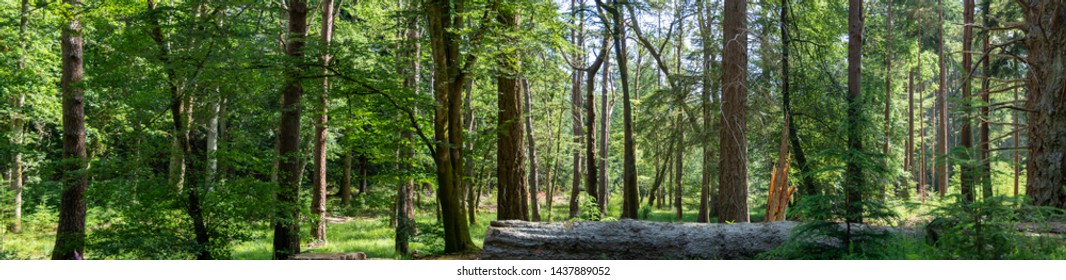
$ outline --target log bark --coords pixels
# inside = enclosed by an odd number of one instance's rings
[[[718,224],[643,222],[626,219],[618,222],[532,223],[512,220],[492,222],[487,231],[481,259],[694,259],[750,259],[756,255],[776,248],[788,239],[790,229],[798,224],[793,222]]]

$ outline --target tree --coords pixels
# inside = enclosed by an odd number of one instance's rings
[[[1066,26],[1066,2],[1058,1],[1018,1],[1024,15],[1026,36],[1025,41],[1029,51],[1026,60],[1030,70],[1027,77],[1028,92],[1025,106],[1028,118],[1028,141],[1029,153],[1026,169],[1027,174],[1026,193],[1036,205],[1066,209],[1066,191],[1061,187],[1066,186],[1066,163],[1061,159],[1066,152],[1066,113],[1066,70],[1062,66],[1066,64],[1066,36],[1066,32],[1061,32]]]
[[[972,76],[971,68],[972,62],[972,57],[971,52],[974,9],[974,0],[964,0],[964,22],[962,64],[962,69],[967,72],[962,83],[963,112],[967,115],[963,118],[963,122],[960,134],[961,145],[965,151],[961,160],[960,185],[961,194],[964,201],[969,202],[974,201],[974,183],[973,176],[975,176],[973,166],[970,162],[973,146],[972,124],[969,117],[971,110],[971,82],[968,77]]]
[[[719,222],[749,222],[747,171],[747,143],[746,139],[747,91],[746,83],[747,75],[747,10],[747,0],[726,0],[724,5],[723,34],[724,35],[722,69],[722,127],[720,131],[719,196],[717,200],[718,218]]]
[[[461,28],[464,21],[464,1],[431,0],[424,3],[428,22],[428,33],[430,37],[433,66],[433,90],[436,103],[434,119],[434,139],[436,143],[433,153],[437,169],[438,190],[437,195],[440,202],[444,227],[445,253],[470,251],[477,249],[470,237],[468,225],[460,203],[462,184],[461,178],[463,169],[462,90],[467,78],[469,66],[475,62],[477,56],[469,55],[464,61],[459,51],[462,38],[450,29]]]
[[[711,71],[711,65],[713,58],[713,54],[711,34],[712,18],[706,0],[701,0],[697,2],[697,17],[699,28],[699,35],[702,42],[702,67],[703,73],[702,78],[701,97],[701,101],[700,105],[703,119],[703,135],[710,135],[713,123],[711,112],[711,104],[713,97],[713,79]],[[698,215],[697,222],[704,223],[710,223],[710,202],[711,190],[710,185],[712,173],[712,169],[713,149],[711,145],[711,141],[703,140],[701,146],[702,158],[701,185]],[[784,36],[782,41],[785,42]]]
[[[13,221],[10,228],[11,232],[16,233],[20,233],[22,226],[23,182],[24,172],[24,167],[21,149],[25,141],[25,136],[23,132],[24,116],[23,110],[26,98],[26,92],[20,91],[14,95],[12,102],[15,111],[12,115],[11,120],[11,130],[14,135],[11,139],[11,144],[14,151],[12,161],[10,177],[10,187],[14,194],[14,210]],[[20,4],[19,34],[21,38],[26,38],[29,21],[30,5],[28,0],[22,0]],[[24,39],[19,45],[21,52],[18,58],[17,66],[17,70],[21,72],[26,68],[26,51],[28,42]]]
[[[302,61],[306,40],[308,7],[306,0],[288,0],[286,9],[288,30],[285,43],[286,67],[282,90],[282,102],[278,145],[279,166],[278,191],[276,195],[278,204],[274,223],[273,254],[274,259],[282,260],[289,259],[300,252],[300,243],[299,222],[300,218],[299,201],[299,180],[301,176],[302,166],[299,155],[300,133],[301,98],[304,90],[301,82],[303,71]]]
[[[623,95],[623,131],[624,135],[623,144],[623,205],[622,218],[636,219],[639,206],[639,191],[637,186],[636,163],[632,123],[632,108],[630,100],[627,62],[628,56],[626,50],[624,11],[620,10],[622,3],[617,1],[612,1],[611,5],[604,4],[601,0],[597,0],[597,4],[613,16],[613,27],[609,28],[613,34],[616,64],[618,68]]]
[[[887,159],[890,151],[889,146],[891,135],[891,118],[892,88],[891,84],[892,70],[892,32],[893,28],[892,23],[892,0],[887,0],[887,22],[886,26],[887,32],[886,55],[885,60],[886,69],[885,76],[885,86],[886,90],[885,94],[884,125],[884,135],[882,153]],[[886,187],[882,183],[879,199],[883,201],[886,199]],[[887,170],[887,160],[885,162]]]
[[[848,93],[846,97],[847,105],[847,141],[848,151],[846,159],[844,190],[845,194],[846,222],[851,223],[863,223],[863,189],[865,182],[863,171],[858,158],[863,152],[861,129],[862,101],[861,76],[862,40],[864,24],[862,0],[849,0],[848,13],[849,40],[848,49]]]
[[[414,218],[415,204],[414,198],[415,190],[415,182],[413,176],[407,174],[398,187],[395,209],[397,220],[395,234],[395,251],[403,255],[409,254],[409,241],[418,229]],[[420,54],[421,50],[419,28],[417,17],[406,14],[401,22],[405,27],[401,61],[398,65],[398,72],[404,75],[404,87],[413,90],[413,95],[418,96],[420,91],[419,74],[421,69]],[[400,147],[401,162],[405,168],[412,168],[411,158],[415,156],[415,149],[413,141],[412,128],[404,128],[401,133],[403,143]],[[403,3],[406,9],[413,11],[416,5],[416,1],[407,1]]]
[[[89,175],[86,171],[88,160],[86,148],[86,134],[84,114],[85,101],[81,82],[84,78],[82,25],[80,16],[82,4],[80,0],[67,0],[63,3],[73,11],[62,27],[61,45],[62,49],[62,72],[60,86],[62,94],[63,120],[63,166],[61,172],[64,189],[61,195],[56,240],[51,256],[53,260],[72,260],[79,254],[84,254],[85,236],[86,199],[85,194],[89,184]]]
[[[939,71],[938,98],[936,103],[939,104],[938,126],[936,126],[937,134],[935,166],[936,185],[938,189],[940,197],[943,198],[947,192],[948,182],[947,157],[948,145],[947,98],[946,67],[945,69],[944,42],[943,5],[942,0],[938,0],[938,15],[939,21],[938,25],[939,45],[938,49],[939,53],[938,59]]]
[[[569,202],[569,220],[578,217],[579,213],[579,206],[578,202],[580,191],[580,185],[582,177],[582,157],[581,153],[582,139],[584,133],[581,110],[583,102],[581,92],[581,88],[584,77],[581,72],[585,71],[584,66],[586,57],[580,50],[584,47],[584,13],[577,10],[585,10],[585,1],[581,0],[579,9],[575,4],[574,0],[571,0],[570,6],[572,11],[571,18],[578,17],[577,30],[571,30],[571,38],[573,46],[579,50],[574,53],[572,59],[578,65],[571,65],[572,70],[571,77],[571,113],[573,140],[573,169],[571,194]],[[579,18],[576,14],[580,14]]]
[[[499,67],[497,77],[498,107],[497,128],[497,181],[499,185],[497,199],[497,220],[529,220],[528,205],[528,191],[526,183],[525,156],[525,133],[523,124],[524,94],[520,79],[520,58],[516,48],[508,47],[498,56]],[[496,18],[506,32],[512,32],[517,31],[519,24],[519,18],[513,5],[501,5]],[[514,38],[507,38],[507,42],[514,42]]]
[[[326,153],[327,131],[330,83],[327,77],[323,77],[323,90],[318,103],[318,114],[316,122],[313,157],[314,165],[312,201],[311,214],[313,214],[312,221],[311,234],[316,243],[326,243],[326,198],[327,194],[326,183],[326,174],[327,168]],[[324,0],[320,3],[322,7],[321,14],[322,19],[321,36],[324,52],[321,58],[324,67],[329,67],[331,57],[330,50],[333,34],[333,28],[334,0]]]

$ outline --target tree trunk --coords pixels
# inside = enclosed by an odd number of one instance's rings
[[[702,48],[702,75],[701,100],[700,104],[703,121],[702,134],[705,138],[710,136],[713,121],[711,113],[711,107],[710,103],[712,98],[713,82],[711,71],[713,56],[711,46],[711,22],[707,18],[709,12],[705,0],[701,0],[697,3],[698,7],[697,18],[699,26],[700,38],[704,44]],[[701,183],[698,215],[697,222],[702,223],[710,223],[710,182],[712,178],[713,150],[710,140],[701,141]],[[783,43],[787,44],[787,37],[783,37]],[[784,2],[787,6],[787,0]]]
[[[434,118],[434,139],[436,143],[433,153],[437,168],[438,190],[437,194],[440,201],[444,231],[445,253],[465,252],[477,249],[469,234],[469,226],[461,204],[463,160],[462,93],[463,85],[467,77],[463,63],[473,63],[477,56],[472,56],[461,63],[459,48],[461,37],[449,30],[463,26],[464,1],[431,0],[424,3],[426,10],[431,47],[431,52],[434,65],[433,88],[436,104]]]
[[[367,156],[363,154],[358,155],[359,171],[359,195],[365,195],[368,191],[368,165],[369,165]]]
[[[352,152],[348,146],[345,146],[344,157],[343,162],[343,175],[340,192],[341,200],[341,204],[344,206],[349,206],[351,198],[352,178],[352,158],[353,160]]]
[[[919,82],[919,123],[920,139],[919,137],[920,147],[919,154],[920,163],[918,167],[918,175],[919,179],[918,188],[918,196],[923,202],[926,197],[927,172],[926,149],[926,136],[925,117],[924,119],[925,111],[924,102],[925,98],[924,93],[924,83]],[[921,78],[921,67],[919,67],[919,81]]]
[[[973,148],[972,124],[970,118],[972,111],[970,104],[971,91],[972,89],[970,79],[965,78],[962,82],[962,97],[964,101],[962,104],[964,116],[961,131],[961,145],[965,151],[961,160],[960,185],[960,190],[964,201],[971,202],[975,199],[973,182],[974,170],[970,161]],[[962,67],[965,77],[971,77],[972,56],[971,53],[974,6],[973,0],[964,0],[964,23],[963,40]]]
[[[25,114],[23,108],[26,96],[26,93],[20,90],[14,96],[12,102],[13,110],[11,120],[11,129],[13,136],[11,140],[13,155],[10,177],[10,187],[14,193],[13,220],[9,230],[14,233],[20,233],[22,227],[21,220],[22,216],[23,170],[22,152],[24,141],[23,125]],[[28,0],[21,0],[19,38],[26,38],[29,19],[30,5]],[[17,69],[19,72],[24,71],[26,60],[27,41],[23,40],[20,44],[21,53],[18,58]]]
[[[674,198],[674,204],[676,211],[675,221],[681,221],[683,217],[683,207],[682,203],[683,191],[683,169],[685,145],[684,138],[683,115],[681,112],[677,112],[675,125],[677,132],[677,145],[675,161],[676,165],[675,170],[675,177],[674,181],[675,185]]]
[[[537,222],[541,221],[540,206],[538,197],[540,190],[540,181],[538,161],[538,156],[536,150],[536,144],[534,134],[534,128],[532,122],[532,94],[529,89],[528,80],[522,78],[522,92],[524,92],[524,98],[526,103],[524,117],[526,134],[528,161],[530,171],[527,184],[530,188],[529,196],[530,200],[530,213],[532,221]]]
[[[914,148],[914,73],[913,68],[908,74],[908,136],[905,148],[906,159],[905,160],[905,166],[904,170],[910,173],[911,179],[915,178],[916,173],[914,167],[915,165]],[[909,183],[908,186],[903,189],[904,198],[905,200],[909,199]]]
[[[723,123],[720,133],[719,194],[716,205],[718,209],[718,221],[723,222],[749,222],[747,168],[746,114],[747,89],[746,85],[747,75],[747,37],[746,33],[747,11],[747,0],[726,0],[724,6],[723,34],[725,39],[723,46],[722,84],[723,90],[722,119]]]
[[[848,75],[847,116],[848,120],[847,131],[848,156],[846,160],[844,189],[845,193],[846,221],[850,223],[862,223],[864,189],[866,184],[863,176],[863,171],[856,156],[862,153],[863,149],[860,129],[862,113],[861,65],[862,49],[862,36],[864,24],[862,0],[849,0],[849,16],[848,20],[849,32],[848,57]],[[845,240],[845,243],[850,244],[850,240]]]
[[[790,230],[796,226],[795,222],[750,223],[730,224],[698,224],[651,222],[623,220],[618,222],[595,222],[533,223],[518,221],[493,221],[487,231],[481,258],[491,260],[512,259],[539,259],[546,260],[569,259],[599,260],[604,258],[636,260],[663,259],[685,260],[698,259],[752,259],[758,254],[777,248],[788,239]]]
[[[76,12],[62,27],[61,43],[62,55],[62,63],[60,85],[62,95],[63,143],[62,155],[64,163],[60,171],[64,187],[60,199],[58,224],[55,245],[51,256],[53,260],[73,260],[76,254],[84,255],[86,202],[85,193],[89,183],[89,177],[86,171],[88,160],[86,149],[86,133],[84,115],[84,97],[81,83],[84,75],[83,62],[83,42],[80,18]],[[80,0],[65,0],[66,4],[79,8],[82,4]]]
[[[281,118],[279,128],[279,170],[278,178],[279,190],[276,195],[277,199],[277,216],[274,222],[274,259],[285,260],[300,252],[300,238],[299,229],[300,211],[298,205],[300,201],[298,180],[301,176],[302,167],[299,154],[300,132],[301,97],[304,91],[301,81],[303,66],[298,66],[303,57],[307,27],[307,15],[308,9],[306,0],[288,0],[288,10],[286,50],[287,62],[293,64],[289,67],[285,67],[286,71],[282,94]]]
[[[982,82],[982,98],[983,104],[980,109],[981,117],[979,132],[979,141],[980,151],[979,156],[980,172],[978,172],[983,190],[983,198],[988,199],[993,195],[991,176],[990,145],[989,105],[991,91],[989,81],[989,75],[991,75],[989,59],[983,59]],[[992,19],[989,15],[990,5],[991,0],[984,0],[982,4],[982,17],[984,22],[983,26],[989,27],[993,26]],[[988,51],[990,47],[990,33],[986,30],[983,37],[983,46],[982,50]],[[1016,125],[1011,128],[1016,129]]]
[[[578,218],[579,214],[579,210],[580,184],[583,177],[581,165],[583,165],[581,151],[582,142],[584,131],[582,124],[582,116],[581,111],[583,100],[582,102],[581,88],[583,80],[582,69],[574,68],[571,77],[572,82],[571,93],[571,110],[574,148],[573,149],[573,171],[571,195],[569,201],[569,214],[568,219]],[[574,47],[578,49],[584,49],[584,13],[580,13],[578,27],[578,31],[571,31],[571,36],[574,41]],[[575,56],[574,60],[584,67],[585,56],[582,54]],[[575,14],[578,9],[574,9],[575,1],[571,0],[570,5]],[[585,2],[582,0],[580,10],[585,10]]]
[[[316,126],[313,156],[314,166],[312,200],[311,212],[313,216],[311,220],[312,224],[311,233],[315,243],[325,243],[327,239],[325,226],[327,193],[326,174],[327,170],[326,151],[326,146],[328,134],[328,96],[330,88],[328,77],[323,77],[323,90],[318,103],[318,113]],[[324,67],[328,67],[331,59],[330,45],[332,40],[334,5],[333,0],[323,0],[320,4],[322,8],[322,20],[321,33],[324,50],[322,61]],[[324,72],[328,75],[329,70],[325,68]]]
[[[586,111],[585,126],[587,129],[585,141],[586,177],[586,182],[585,187],[588,194],[598,205],[603,203],[598,193],[597,178],[598,174],[597,167],[598,162],[596,156],[596,144],[595,139],[596,135],[595,108],[595,77],[602,65],[606,73],[609,63],[605,63],[610,55],[608,49],[608,37],[604,36],[601,44],[602,48],[601,52],[591,66],[587,69],[586,86],[586,92],[585,113]],[[603,211],[600,212],[601,218],[604,214]]]
[[[937,127],[937,147],[935,165],[936,163],[936,183],[941,199],[946,195],[948,180],[947,165],[948,137],[947,108],[946,73],[944,51],[943,5],[942,0],[938,0],[938,5],[939,9],[938,14],[940,23],[938,24],[939,44],[939,84],[938,89],[939,119],[939,124]]]
[[[499,73],[497,77],[498,103],[499,108],[497,122],[497,181],[499,185],[497,199],[497,220],[529,220],[528,205],[528,188],[526,184],[524,129],[523,122],[523,94],[520,79],[520,57],[516,50],[499,55]],[[516,31],[519,25],[519,16],[509,6],[501,8],[496,20],[510,32]],[[515,40],[506,35],[508,41]]]
[[[1015,149],[1013,153],[1013,196],[1017,197],[1019,193],[1019,182],[1021,163],[1020,156],[1020,152],[1017,150],[1020,149],[1020,131],[1016,129],[1013,134],[1013,146]],[[1012,115],[1012,127],[1019,128],[1019,119],[1018,112],[1014,111],[1011,115]],[[1018,100],[1018,92],[1016,88],[1014,91],[1014,100]]]
[[[395,231],[395,251],[402,255],[409,255],[409,241],[417,231],[417,225],[415,221],[414,195],[416,186],[412,176],[401,179],[397,192],[396,205],[396,213],[397,221]],[[398,73],[405,74],[404,87],[412,90],[412,96],[419,96],[420,52],[418,18],[411,16],[406,16],[401,23],[405,25],[406,37],[403,42],[403,59]],[[401,136],[404,141],[400,149],[401,161],[407,163],[403,168],[411,168],[411,160],[415,155],[415,150],[412,133],[413,127],[403,129]],[[413,9],[416,5],[412,1],[401,4],[408,9]]]
[[[891,135],[891,118],[892,88],[891,84],[892,70],[892,4],[893,0],[887,0],[887,32],[886,55],[885,63],[886,67],[885,77],[886,87],[886,95],[884,114],[884,135],[882,153],[885,157],[884,167],[888,170],[889,146]],[[884,202],[886,198],[886,188],[885,184],[881,184],[879,199]]]
[[[622,2],[614,1],[614,33],[616,60],[623,94],[623,113],[624,133],[623,150],[624,156],[623,163],[624,167],[623,174],[623,205],[622,218],[637,219],[637,215],[639,207],[639,190],[637,184],[637,176],[635,152],[635,142],[633,132],[633,111],[630,99],[630,94],[628,78],[626,39],[624,23],[624,16],[621,10],[617,10]]]
[[[601,217],[606,217],[610,196],[608,185],[608,154],[610,121],[612,108],[608,105],[608,92],[611,81],[611,74],[609,68],[609,64],[605,64],[604,67],[601,80],[602,85],[601,90],[602,95],[601,102],[601,110],[599,144],[598,143],[599,154],[598,158],[599,162],[597,183],[598,193],[600,197],[596,200],[601,201],[600,206]]]
[[[1066,153],[1066,87],[1066,42],[1066,19],[1066,1],[1019,1],[1026,20],[1026,43],[1029,49],[1027,60],[1030,70],[1027,77],[1028,89],[1026,96],[1026,106],[1028,117],[1028,138],[1029,156],[1026,164],[1027,182],[1026,194],[1031,198],[1034,205],[1066,208],[1066,163],[1063,158]]]

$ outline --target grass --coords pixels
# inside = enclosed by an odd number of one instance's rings
[[[354,199],[352,207],[341,209],[330,209],[337,216],[354,216],[352,221],[327,225],[328,243],[315,248],[303,248],[307,253],[365,252],[368,258],[383,259],[401,259],[406,257],[394,253],[394,228],[389,226],[388,205],[388,195],[383,192],[379,194],[371,193],[366,197]],[[26,217],[24,233],[14,234],[0,229],[0,259],[48,259],[54,240],[54,222],[50,218],[54,211],[46,211]],[[417,208],[416,222],[419,227],[420,235],[413,238],[410,244],[411,251],[419,251],[420,257],[439,257],[443,252],[442,230],[436,219],[431,199],[425,199],[424,203]],[[865,259],[873,258],[896,259],[934,259],[943,258],[936,249],[919,238],[894,236],[880,256],[849,255],[844,258]],[[1066,259],[1066,247],[1061,237],[1048,238],[1024,238],[1017,240],[1017,251],[1011,254],[1009,258],[1032,259]],[[272,227],[268,224],[255,225],[253,240],[233,245],[230,258],[244,260],[269,260],[272,256]],[[922,203],[894,203],[890,205],[899,216],[897,221],[888,221],[890,225],[917,227],[923,226],[934,208],[943,203],[934,198]],[[488,224],[495,219],[495,212],[483,209],[477,213],[477,223],[470,226],[471,239],[481,248]],[[549,215],[553,222],[567,221],[569,210],[568,202],[562,199],[567,194],[561,194],[551,209],[541,208],[541,217],[547,222]],[[662,222],[677,222],[675,208],[647,209],[644,205],[640,212],[648,211],[646,219],[643,212],[639,214],[643,220]],[[681,222],[695,222],[698,210],[696,200],[684,200],[684,209]],[[614,196],[608,206],[607,220],[614,220],[620,215],[621,205],[620,196]],[[762,221],[762,207],[756,202],[752,202],[751,221]],[[495,198],[484,197],[481,204],[491,204]],[[305,242],[309,240],[307,226],[302,229]],[[581,213],[587,213],[592,208],[582,208]]]

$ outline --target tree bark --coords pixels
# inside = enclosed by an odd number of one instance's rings
[[[1025,18],[1026,42],[1029,50],[1027,60],[1030,70],[1027,77],[1028,91],[1026,95],[1026,105],[1028,120],[1028,141],[1029,153],[1026,165],[1026,193],[1031,198],[1034,205],[1066,208],[1066,163],[1064,159],[1066,153],[1066,114],[1066,47],[1066,32],[1062,32],[1066,27],[1066,1],[1019,1]]]
[[[675,177],[674,181],[675,185],[674,195],[675,217],[675,221],[681,221],[683,217],[683,207],[682,203],[683,191],[683,169],[685,145],[684,138],[683,113],[677,112],[675,124],[677,137],[675,141],[678,143],[677,145],[675,161]]]
[[[607,71],[610,44],[608,36],[603,36],[601,43],[601,49],[600,53],[591,65],[586,70],[586,96],[585,109],[586,115],[585,122],[585,126],[588,130],[585,135],[585,140],[586,186],[585,184],[586,191],[591,198],[596,200],[597,205],[604,204],[598,191],[597,180],[598,173],[597,168],[598,161],[596,157],[596,145],[595,138],[596,134],[595,111],[595,77],[602,67],[604,71]],[[601,218],[605,215],[605,211],[601,210],[600,214]]]
[[[597,183],[598,193],[600,197],[596,200],[601,202],[600,206],[601,217],[606,217],[610,196],[608,177],[609,154],[608,153],[610,132],[609,131],[612,107],[608,105],[608,94],[611,82],[611,76],[609,64],[605,64],[601,79],[601,91],[602,95],[601,100],[601,106],[600,131],[598,149],[599,156],[598,157],[599,162]],[[613,93],[613,88],[610,89]]]
[[[665,259],[685,260],[698,259],[752,259],[758,254],[777,248],[788,239],[790,230],[798,223],[790,222],[724,224],[703,224],[648,222],[629,220],[623,220],[618,222],[597,222],[533,223],[518,221],[493,221],[487,231],[481,259],[541,259],[545,260],[572,259],[598,260],[604,258],[634,260]]]
[[[914,168],[915,164],[914,163],[915,159],[914,154],[914,109],[914,70],[912,69],[908,74],[908,135],[905,152],[906,155],[905,166],[904,170],[910,173],[910,178],[915,178],[917,173]],[[909,198],[909,186],[903,189],[904,198]]]
[[[712,128],[711,102],[713,87],[713,79],[711,73],[712,62],[713,58],[711,32],[711,20],[708,19],[709,13],[705,0],[701,0],[697,2],[698,7],[697,18],[699,26],[700,38],[703,43],[702,52],[702,72],[701,103],[700,103],[703,120],[702,135],[709,138]],[[710,183],[712,178],[713,150],[710,140],[703,140],[701,143],[701,184],[698,215],[697,222],[702,223],[710,223]],[[788,38],[783,36],[783,42]],[[787,0],[785,2],[787,6]]]
[[[433,88],[436,104],[434,118],[434,139],[436,143],[433,156],[437,167],[438,192],[443,220],[445,246],[444,253],[466,252],[476,249],[470,235],[466,216],[460,202],[462,190],[463,153],[462,102],[462,91],[467,75],[465,66],[475,62],[477,56],[471,56],[461,63],[459,48],[461,37],[449,30],[463,26],[464,1],[433,0],[423,3],[426,10],[431,47],[431,52],[434,65]]]
[[[536,146],[532,116],[533,112],[531,92],[528,84],[528,80],[522,78],[522,91],[524,92],[525,104],[525,116],[524,116],[526,135],[528,160],[529,168],[528,185],[530,188],[530,213],[532,221],[537,222],[541,221],[540,206],[538,197],[540,189],[540,180],[538,158],[536,150]]]
[[[720,132],[719,195],[716,203],[719,221],[745,223],[750,221],[749,211],[747,201],[748,193],[747,170],[746,110],[747,92],[746,82],[747,78],[747,26],[747,0],[726,0],[724,6],[723,34],[724,34],[722,81],[723,92],[722,117],[723,124]]]
[[[979,156],[981,168],[979,174],[981,177],[981,184],[983,188],[983,198],[988,199],[993,195],[991,176],[990,145],[989,105],[991,90],[989,82],[989,76],[991,75],[989,59],[982,59],[982,76],[982,90],[984,91],[982,95],[983,104],[980,109],[981,117],[979,132],[979,141],[980,151]],[[990,10],[991,0],[984,0],[982,4],[982,17],[984,22],[983,26],[987,28],[993,26],[992,19],[989,15]],[[990,33],[986,28],[983,38],[983,50],[988,51],[990,47]]]
[[[569,214],[568,219],[578,218],[579,214],[579,209],[580,185],[583,175],[581,166],[583,166],[581,151],[582,141],[584,133],[581,110],[583,103],[581,92],[583,79],[583,69],[573,68],[571,78],[572,82],[571,93],[571,102],[573,141],[574,145],[573,154],[573,170],[571,196],[569,202]],[[578,31],[571,31],[571,37],[573,38],[575,47],[580,50],[584,48],[584,13],[580,13],[578,27]],[[578,62],[581,67],[584,67],[585,56],[582,52],[581,54],[576,54],[574,60]],[[573,11],[582,10],[586,9],[584,0],[581,1],[581,5],[579,9],[575,9],[575,1],[571,0],[570,5]]]
[[[621,218],[637,219],[636,212],[640,209],[641,195],[636,185],[636,152],[633,139],[633,107],[629,99],[629,68],[625,65],[629,57],[626,48],[626,26],[624,14],[619,9],[620,2],[614,1],[609,11],[614,11],[614,55],[618,68],[618,77],[621,84],[621,106],[623,106],[623,185],[621,188],[623,200],[621,203]]]
[[[939,124],[937,127],[937,147],[935,164],[936,166],[936,183],[941,199],[946,195],[948,181],[947,166],[948,136],[947,109],[947,90],[946,73],[944,51],[943,5],[942,0],[938,0],[938,9],[939,22],[938,27],[939,41],[939,58],[938,62],[939,68],[938,105],[939,103]]]
[[[315,243],[323,243],[327,242],[325,221],[326,213],[327,188],[326,179],[327,166],[326,155],[326,146],[328,134],[328,96],[330,88],[328,77],[323,77],[323,91],[318,101],[318,113],[315,131],[314,152],[313,150],[314,171],[311,214],[315,217],[311,219],[312,224],[311,233]],[[323,67],[329,67],[331,56],[330,47],[332,39],[333,29],[334,0],[323,0],[320,4],[322,8],[321,14],[322,18],[321,37],[325,52],[322,56]],[[324,71],[328,74],[328,69]]]
[[[51,256],[53,260],[73,260],[76,254],[84,254],[86,202],[85,193],[89,183],[89,177],[86,171],[88,160],[86,149],[86,135],[84,115],[84,100],[82,80],[84,76],[82,26],[79,15],[82,4],[80,0],[66,0],[65,3],[74,7],[77,12],[62,26],[61,45],[62,52],[60,88],[62,96],[63,142],[62,156],[65,161],[60,171],[64,187],[60,199],[59,214],[55,245]]]
[[[964,116],[962,121],[961,136],[961,145],[965,151],[961,160],[960,184],[960,188],[963,200],[967,202],[974,202],[974,183],[973,176],[975,176],[973,167],[970,161],[973,148],[972,122],[970,121],[972,110],[970,103],[972,86],[969,78],[964,78],[962,82],[962,96],[963,100],[962,104]],[[962,64],[962,68],[965,72],[965,77],[972,76],[971,68],[972,64],[971,46],[973,41],[972,30],[974,11],[974,0],[964,0],[964,12],[963,16],[964,20]]]
[[[343,175],[340,192],[341,202],[342,206],[349,206],[351,198],[352,178],[352,159],[353,161],[352,151],[350,151],[350,147],[346,146],[345,147],[343,163]]]
[[[526,184],[524,129],[523,106],[524,95],[519,78],[521,69],[519,64],[520,58],[517,51],[509,51],[499,55],[498,61],[499,67],[497,78],[498,104],[499,108],[497,122],[497,181],[499,185],[497,199],[497,219],[502,220],[516,219],[529,221],[528,204],[528,188]],[[497,20],[509,33],[517,30],[519,22],[519,17],[512,8],[506,6],[500,8]],[[505,40],[512,41],[514,40],[505,34]]]
[[[846,219],[847,223],[863,223],[863,202],[865,183],[862,167],[859,166],[859,159],[855,158],[863,152],[861,129],[862,105],[861,73],[862,43],[863,29],[864,25],[862,0],[850,0],[848,21],[849,31],[848,58],[848,75],[847,116],[848,120],[847,133],[848,154],[845,165],[845,180],[844,189],[845,195]],[[849,239],[844,241],[850,245]]]
[[[886,27],[887,31],[886,54],[885,62],[886,66],[885,78],[886,84],[884,118],[884,135],[882,153],[886,159],[884,163],[886,170],[888,169],[889,146],[891,135],[891,118],[892,88],[891,84],[892,70],[892,21],[892,0],[887,0],[887,20]],[[886,188],[885,184],[881,184],[879,197],[881,201],[885,201],[886,197]]]
[[[414,178],[408,175],[403,178],[398,186],[396,204],[396,213],[397,221],[395,231],[395,251],[402,255],[410,254],[409,243],[411,237],[417,233],[417,225],[415,221],[415,206],[414,201],[415,185]],[[419,96],[419,76],[421,68],[420,61],[420,44],[418,20],[413,16],[405,16],[401,23],[405,26],[405,36],[402,49],[403,53],[403,60],[400,67],[399,72],[405,75],[404,88],[412,89],[412,96]],[[400,148],[401,162],[406,163],[403,168],[412,168],[411,160],[415,155],[412,128],[405,128],[401,133],[401,137],[404,141]],[[412,10],[416,7],[414,1],[406,1],[403,5],[408,9]]]
[[[13,220],[9,230],[13,233],[17,233],[21,232],[22,224],[22,207],[23,201],[22,197],[23,191],[23,165],[22,152],[25,136],[23,130],[25,113],[23,109],[26,97],[26,93],[21,90],[15,93],[12,104],[13,110],[11,120],[11,130],[13,134],[11,141],[13,152],[13,156],[10,176],[10,188],[12,189],[14,198],[13,211]],[[20,46],[21,52],[18,58],[17,67],[17,71],[22,72],[26,66],[26,53],[28,43],[25,39],[29,21],[30,5],[28,0],[22,0],[20,6],[20,20],[19,35],[21,39]]]
[[[301,81],[304,66],[298,66],[303,57],[306,40],[308,7],[306,0],[288,0],[287,37],[285,51],[287,62],[293,64],[289,67],[285,67],[285,79],[282,92],[282,109],[279,127],[279,170],[278,178],[279,190],[276,194],[278,204],[274,226],[273,250],[274,254],[274,259],[285,260],[300,252],[300,238],[299,229],[300,211],[298,206],[300,201],[298,180],[301,176],[301,168],[299,152],[300,138],[300,130],[301,98],[304,90]]]

